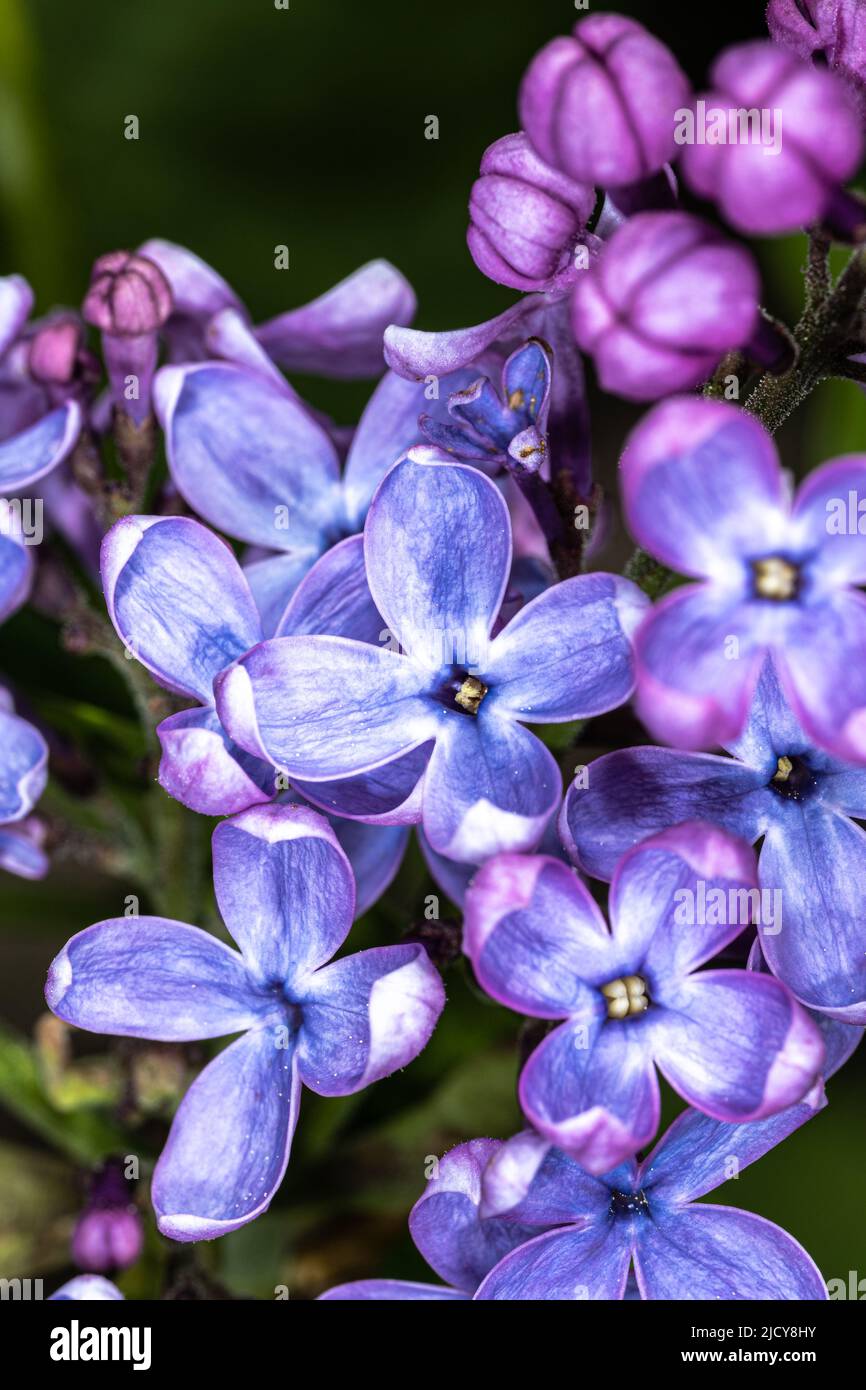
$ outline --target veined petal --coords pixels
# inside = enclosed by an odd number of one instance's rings
[[[407,324],[415,316],[416,300],[413,290],[403,275],[385,259],[378,259],[365,264],[311,303],[284,313],[259,326],[255,334],[271,356],[287,370],[329,377],[354,379],[379,375],[384,368],[383,336],[388,324]]]
[[[345,821],[359,821],[369,825],[392,826],[406,826],[415,824],[421,819],[423,779],[433,746],[430,741],[375,769],[339,780],[308,782],[294,777],[293,785],[316,807]]]
[[[45,995],[49,1006],[62,1020],[89,1031],[166,1041],[182,1041],[224,1036],[253,1026],[272,1004],[253,983],[239,954],[201,929],[162,918],[141,916],[108,919],[73,936],[50,966]]]
[[[128,650],[167,688],[211,704],[214,676],[261,639],[261,629],[255,603],[231,550],[209,530],[190,518],[128,517],[117,522],[104,538],[101,556],[102,580],[111,621]]]
[[[560,835],[575,863],[593,877],[609,881],[622,854],[647,837],[684,821],[703,820],[713,822],[750,843],[757,839],[769,814],[768,801],[771,796],[763,773],[730,758],[649,746],[619,750],[596,759],[586,767],[586,775],[568,789],[560,818]]]
[[[355,917],[359,918],[373,905],[391,884],[403,859],[410,833],[409,827],[398,825],[367,825],[360,822],[335,817],[331,825],[351,865],[356,887]]]
[[[8,711],[0,709],[0,824],[18,821],[28,815],[43,792],[47,779],[48,748],[41,734],[25,720]]]
[[[614,1221],[597,1221],[581,1229],[567,1228],[546,1233],[521,1246],[503,1259],[484,1280],[476,1295],[476,1300],[539,1301],[611,1300],[623,1298],[631,1259],[631,1245]]]
[[[275,635],[282,636],[325,634],[345,637],[381,646],[387,639],[385,623],[375,606],[368,585],[364,560],[364,538],[359,534],[342,541],[325,553],[308,572],[295,591],[280,619]]]
[[[182,367],[164,367],[157,374],[154,387],[155,409],[166,435],[166,448],[172,476],[185,501],[205,520],[238,539],[277,550],[321,549],[339,506],[339,459],[330,437],[301,404],[261,375],[227,363],[205,363]]]
[[[212,816],[232,815],[253,805],[270,801],[276,792],[274,769],[231,742],[212,707],[198,707],[169,716],[156,728],[162,751],[158,781],[171,797],[200,814]]]
[[[151,1194],[160,1232],[177,1241],[212,1239],[236,1229],[266,1211],[285,1173],[298,1113],[300,1090],[293,1051],[276,1045],[271,1028],[257,1028],[235,1041],[207,1066],[189,1090],[175,1116],[167,1142],[154,1173]]]
[[[652,1022],[652,1052],[667,1080],[687,1101],[717,1119],[737,1122],[762,1119],[801,1101],[812,1088],[823,1065],[825,1048],[817,1027],[785,987],[769,975],[737,970],[702,971],[665,993],[647,1017]]]
[[[471,363],[534,309],[542,307],[546,302],[544,294],[527,295],[495,318],[466,329],[441,332],[426,332],[393,325],[386,330],[384,337],[384,355],[388,366],[407,379],[421,379],[429,376],[442,377]]]
[[[0,443],[0,488],[9,491],[25,488],[56,468],[69,454],[77,441],[81,427],[81,409],[75,401],[69,401],[47,414],[27,429]]]
[[[309,976],[298,999],[303,1015],[298,1047],[299,1071],[304,1084],[321,1095],[348,1095],[410,1063],[427,1044],[446,1000],[441,979],[421,945],[410,944],[375,948],[333,962]]]
[[[342,777],[381,766],[435,736],[439,719],[434,704],[422,697],[423,675],[406,657],[337,636],[279,637],[262,643],[214,682],[218,713],[229,735],[248,751],[273,763],[291,776],[313,782]]]
[[[223,921],[240,948],[250,973],[263,983],[291,983],[330,959],[347,935],[355,912],[355,884],[350,866],[334,832],[322,816],[300,805],[270,805],[252,808],[217,826],[213,836],[213,869],[215,894]]]
[[[595,573],[575,577],[551,586],[523,607],[493,642],[483,674],[493,704],[533,723],[560,722],[591,716],[611,709],[626,701],[634,689],[634,666],[631,636],[650,603],[635,584],[618,576]]]
[[[599,994],[599,1008],[595,1018],[572,1019],[551,1032],[533,1052],[522,1070],[519,1086],[521,1106],[532,1126],[552,1143],[571,1156],[591,1174],[603,1175],[633,1155],[655,1135],[659,1120],[660,1103],[658,1083],[649,1045],[648,1015],[620,1021],[605,1019]]]
[[[243,574],[249,585],[259,611],[263,637],[269,637],[276,635],[286,609],[300,584],[318,558],[318,550],[308,548],[287,553],[280,553],[246,563],[243,568]]]
[[[466,893],[464,913],[464,948],[484,989],[500,1002],[519,1012],[556,1020],[585,1009],[591,1018],[595,994],[584,981],[610,978],[611,940],[600,911],[576,873],[558,860],[539,855],[499,854],[488,860],[476,874]]]
[[[34,571],[34,565],[31,548],[23,543],[23,539],[14,533],[0,529],[0,622],[4,621],[26,601],[29,593]]]
[[[690,577],[724,576],[732,559],[745,555],[770,553],[786,534],[788,507],[786,486],[772,438],[756,419],[729,403],[684,396],[668,399],[647,413],[629,437],[620,464],[623,499],[629,528],[637,541],[665,564]]]
[[[486,715],[482,704],[480,717],[445,711],[425,777],[423,791],[423,827],[434,851],[465,862],[478,863],[500,851],[532,850],[538,843],[561,798],[561,775],[554,757],[535,735],[508,717],[499,717],[493,709]]]
[[[653,1210],[653,1220],[641,1222],[633,1256],[642,1297],[652,1300],[827,1300],[827,1291],[822,1276],[805,1250],[781,1228],[759,1216],[733,1208],[703,1204],[677,1211]]]
[[[507,505],[495,485],[475,468],[455,464],[432,449],[418,449],[391,469],[381,484],[370,507],[364,534],[365,559],[371,595],[388,628],[417,663],[435,672],[450,664],[483,669],[489,635],[505,593],[511,561],[511,533]]]
[[[590,1174],[566,1154],[532,1131],[524,1131],[502,1144],[490,1158],[483,1173],[481,1211],[486,1216],[507,1214],[509,1219],[535,1228],[566,1225],[581,1225],[604,1216],[609,1210],[613,1177],[610,1173],[603,1179]],[[634,1186],[637,1165],[629,1161],[622,1183],[623,1191]]]
[[[829,593],[820,603],[798,609],[798,621],[783,649],[775,652],[774,656],[785,693],[803,727],[817,743],[837,757],[851,762],[866,763],[866,665],[862,659],[866,648],[866,596],[860,590],[843,590]]]
[[[854,822],[823,805],[810,802],[790,805],[784,819],[768,827],[760,853],[761,887],[776,892],[782,911],[768,928],[765,923],[760,932],[761,946],[770,969],[803,1003],[850,1024],[866,1025],[866,832]]]

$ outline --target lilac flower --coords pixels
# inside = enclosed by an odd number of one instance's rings
[[[135,1263],[142,1251],[144,1239],[141,1217],[130,1196],[130,1184],[124,1174],[122,1165],[115,1160],[107,1162],[92,1178],[86,1207],[79,1217],[72,1235],[71,1252],[75,1263],[82,1269],[92,1273],[123,1269]]]
[[[774,1117],[756,1123],[724,1124],[690,1109],[681,1114],[642,1164],[630,1161],[601,1176],[592,1176],[566,1155],[529,1132],[514,1137],[493,1155],[482,1178],[481,1219],[513,1220],[519,1227],[535,1226],[537,1235],[505,1256],[478,1287],[477,1300],[529,1300],[618,1299],[628,1295],[629,1266],[633,1263],[640,1297],[647,1300],[826,1300],[827,1292],[821,1274],[805,1250],[785,1231],[763,1218],[737,1208],[700,1203],[696,1200],[769,1151],[814,1114],[816,1102],[805,1101]]]
[[[250,588],[230,549],[202,525],[189,518],[139,516],[120,519],[106,536],[102,552],[102,578],[110,617],[126,648],[165,689],[200,703],[164,719],[157,730],[162,749],[158,781],[172,797],[205,815],[228,815],[275,798],[279,791],[273,766],[249,755],[225,734],[214,707],[213,680],[222,670],[262,639],[262,626]],[[306,577],[284,615],[279,629],[294,632],[327,631],[377,643],[384,624],[372,604],[364,575],[360,536],[333,548]],[[388,885],[402,858],[409,832],[398,825],[373,828],[344,821],[336,830],[358,880],[358,912],[365,911]]]
[[[19,876],[30,879],[41,879],[48,870],[48,862],[41,847],[42,827],[30,815],[47,782],[48,749],[42,736],[33,726],[15,714],[11,699],[6,691],[0,686],[0,867]]]
[[[855,95],[862,110],[866,112],[866,14],[860,0],[770,0],[767,10],[767,21],[772,38],[779,44],[792,50],[799,58],[826,62],[827,66],[841,76]]]
[[[428,440],[459,461],[498,464],[507,468],[519,478],[538,472],[547,453],[547,429],[552,377],[551,355],[545,344],[532,339],[510,355],[502,367],[500,391],[484,376],[464,390],[452,392],[448,398],[448,423],[426,414],[420,415],[419,426]]]
[[[675,155],[674,131],[676,111],[689,103],[690,84],[669,50],[634,20],[617,14],[597,14],[578,21],[570,37],[557,37],[537,54],[524,77],[519,98],[520,121],[532,145],[544,161],[580,183],[611,188],[637,183],[662,169]]]
[[[549,345],[553,358],[548,431],[549,448],[544,476],[563,480],[576,501],[587,501],[593,489],[589,441],[589,426],[583,366],[569,323],[569,296],[563,289],[527,295],[497,317],[469,328],[433,333],[392,325],[385,331],[385,358],[392,371],[408,381],[425,383],[425,389],[435,390],[438,398],[472,385],[480,375],[492,380],[514,352],[532,338]]]
[[[619,857],[644,837],[684,820],[709,820],[752,843],[761,839],[758,866],[762,891],[779,892],[784,918],[758,923],[763,951],[774,973],[806,1005],[852,1023],[866,1025],[866,833],[849,817],[866,815],[866,770],[830,758],[815,746],[799,726],[782,695],[773,667],[768,664],[762,673],[744,732],[730,747],[731,759],[649,746],[620,750],[597,759],[587,770],[587,786],[569,788],[563,808],[560,832],[576,863],[591,876],[610,880]]]
[[[800,1100],[813,1084],[824,1057],[820,1033],[786,988],[771,976],[732,970],[697,970],[740,934],[750,917],[743,909],[756,882],[754,856],[745,844],[717,828],[692,821],[652,837],[624,855],[614,872],[610,900],[611,931],[584,885],[562,862],[545,857],[496,856],[486,863],[471,883],[465,899],[464,948],[484,989],[507,1006],[534,1017],[564,1021],[533,1051],[520,1076],[521,1107],[536,1130],[595,1174],[607,1172],[648,1142],[658,1129],[659,1099],[656,1065],[687,1102],[723,1121],[738,1122],[766,1117]]]
[[[103,352],[112,400],[137,426],[141,426],[150,413],[152,384],[159,353],[159,331],[171,314],[173,306],[170,286],[156,262],[140,254],[117,251],[99,257],[94,265],[90,285],[82,307],[83,318],[101,331]]]
[[[58,379],[58,352],[47,352],[47,337],[57,334],[59,320],[49,320],[41,324],[27,324],[33,301],[32,289],[20,275],[0,278],[0,494],[7,496],[26,488],[55,469],[72,452],[81,428],[80,387],[77,372],[80,329],[75,328],[75,350],[64,357],[68,372],[64,379]],[[5,524],[0,526],[0,543],[5,539]]]
[[[584,245],[585,227],[595,207],[596,197],[594,187],[577,183],[544,163],[535,153],[523,132],[504,136],[484,151],[479,174],[469,198],[470,225],[467,235],[468,247],[479,269],[492,280],[524,291],[547,290],[569,286],[581,272],[574,258],[578,245]]]
[[[525,606],[491,642],[490,635],[505,592],[511,560],[511,536],[507,508],[494,484],[476,469],[450,463],[427,449],[414,451],[387,474],[371,507],[363,537],[369,591],[401,651],[376,649],[362,642],[318,635],[267,640],[215,678],[219,718],[235,743],[307,785],[328,784],[333,795],[341,780],[366,772],[387,786],[398,780],[400,802],[415,789],[417,810],[432,848],[448,857],[476,862],[499,848],[528,848],[537,842],[561,794],[560,772],[550,753],[521,723],[560,723],[611,708],[627,699],[633,684],[629,635],[646,602],[635,585],[610,574],[586,574],[551,587]],[[408,788],[402,780],[410,756]]]
[[[48,1301],[112,1301],[123,1300],[124,1296],[112,1282],[98,1274],[82,1274],[74,1277],[65,1283],[49,1296]]]
[[[646,400],[696,385],[711,375],[724,353],[749,346],[759,327],[759,277],[752,255],[700,219],[677,211],[634,215],[608,240],[592,269],[581,277],[574,289],[572,320],[578,345],[594,357],[602,387],[631,399]]]
[[[478,1139],[456,1146],[438,1162],[436,1171],[409,1215],[409,1228],[416,1247],[444,1284],[429,1284],[393,1279],[369,1279],[337,1286],[320,1295],[321,1300],[400,1301],[469,1300],[484,1277],[509,1252],[537,1233],[533,1224],[522,1225],[510,1218],[481,1217],[482,1180],[485,1168],[503,1146],[498,1140]]]
[[[682,397],[655,406],[631,435],[621,462],[622,493],[628,524],[637,541],[665,564],[702,582],[675,590],[653,608],[636,636],[639,714],[654,735],[681,748],[730,743],[744,726],[756,682],[768,654],[772,656],[785,696],[810,739],[840,759],[866,761],[866,598],[852,587],[866,581],[866,542],[857,522],[866,502],[866,456],[850,455],[826,463],[807,477],[792,506],[772,438],[753,417],[730,404]]]
[[[382,339],[386,325],[411,323],[417,303],[410,285],[396,268],[383,259],[369,262],[311,303],[283,313],[254,329],[238,296],[221,276],[190,250],[158,238],[144,243],[137,252],[159,266],[171,288],[174,308],[164,330],[171,362],[191,362],[222,354],[218,348],[225,345],[231,358],[249,336],[259,345],[263,358],[268,357],[288,371],[347,379],[379,376],[383,368]],[[247,354],[255,349],[248,342],[243,349]]]
[[[348,934],[354,912],[355,887],[349,864],[327,822],[304,807],[257,807],[217,826],[213,837],[214,887],[223,920],[240,947],[240,955],[198,928],[152,916],[103,921],[73,937],[51,966],[45,995],[50,1007],[63,1020],[91,1031],[163,1041],[187,1041],[243,1033],[206,1067],[181,1103],[153,1177],[152,1198],[161,1232],[180,1241],[214,1238],[240,1227],[267,1209],[283,1177],[296,1122],[302,1082],[320,1095],[349,1095],[412,1061],[428,1040],[445,1001],[441,980],[420,945],[383,946],[328,962]]]
[[[839,186],[854,175],[862,158],[863,138],[857,113],[843,82],[829,72],[801,63],[793,54],[767,41],[755,41],[727,48],[716,61],[711,72],[712,91],[701,96],[708,123],[713,119],[723,127],[721,140],[711,125],[704,139],[683,145],[681,167],[685,180],[695,192],[716,202],[724,217],[742,233],[761,235],[783,234],[822,220],[863,222],[863,209],[843,194]],[[769,126],[763,144],[752,129],[749,138],[741,138],[738,125],[732,134],[728,127],[739,120],[738,112],[764,112]]]

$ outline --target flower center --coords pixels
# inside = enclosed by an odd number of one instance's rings
[[[753,561],[754,591],[757,597],[777,602],[788,601],[796,597],[799,589],[800,576],[798,567],[782,556],[771,556]]]
[[[613,980],[601,987],[601,992],[607,1002],[607,1014],[609,1019],[621,1019],[640,1014],[646,1011],[650,1003],[646,983],[640,976],[632,975]]]
[[[773,775],[769,784],[770,788],[785,799],[802,800],[817,785],[817,779],[813,771],[805,760],[796,756],[783,755],[778,757],[776,771]]]
[[[479,679],[474,676],[466,676],[454,696],[455,703],[469,714],[476,715],[481,703],[488,691],[488,687]]]
[[[618,1190],[612,1190],[609,1213],[614,1216],[624,1216],[644,1213],[649,1214],[649,1205],[643,1190],[637,1193],[625,1193]]]

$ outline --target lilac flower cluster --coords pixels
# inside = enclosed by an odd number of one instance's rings
[[[794,1238],[750,1212],[696,1202],[822,1109],[825,1080],[850,1056],[866,1020],[866,521],[866,453],[825,462],[793,493],[773,443],[774,409],[855,360],[866,280],[859,250],[803,342],[763,312],[756,260],[735,234],[769,236],[811,227],[811,254],[866,236],[861,201],[846,187],[863,153],[866,28],[845,22],[846,5],[772,3],[770,39],[724,51],[698,97],[668,49],[631,18],[591,14],[533,58],[518,94],[521,129],[489,147],[469,197],[469,249],[480,271],[522,295],[493,321],[439,334],[414,329],[415,294],[392,265],[372,262],[315,301],[256,326],[232,287],[188,250],[157,239],[98,258],[81,310],[29,324],[30,289],[15,275],[0,284],[0,487],[17,494],[44,478],[50,521],[92,572],[98,564],[108,618],[127,658],[151,676],[160,710],[158,784],[191,814],[220,818],[212,837],[213,884],[223,928],[235,941],[158,913],[110,918],[75,934],[51,964],[45,998],[60,1020],[93,1033],[182,1044],[234,1038],[210,1059],[182,1099],[149,1184],[158,1230],[177,1242],[217,1239],[267,1212],[286,1171],[304,1086],[323,1097],[350,1096],[415,1061],[446,1007],[437,956],[417,937],[353,952],[352,926],[396,876],[414,826],[433,878],[463,912],[463,951],[482,990],[505,1009],[539,1022],[517,1084],[526,1130],[506,1142],[474,1138],[443,1156],[409,1219],[412,1238],[442,1284],[367,1279],[328,1290],[323,1299],[825,1299],[826,1285]],[[30,813],[46,782],[46,742],[4,699],[0,711],[0,865],[34,877],[48,869]],[[607,393],[653,404],[626,440],[619,473],[623,521],[639,548],[623,575],[596,566],[616,517],[592,473],[584,355]],[[135,1259],[141,1230],[121,1198],[85,1214],[75,1240],[91,1275]],[[588,721],[629,703],[659,746],[613,747],[564,786],[561,755]],[[296,372],[378,380],[355,430],[344,430],[307,404],[288,378]],[[26,600],[33,562],[19,530],[0,533],[0,618]],[[774,150],[737,114],[759,106],[780,123]],[[54,1298],[120,1298],[111,1283],[66,1283]],[[661,1077],[686,1107],[660,1140]],[[112,435],[123,485],[99,471],[100,444]],[[832,360],[799,370],[816,339],[832,343]],[[102,367],[87,347],[87,325],[101,335]]]

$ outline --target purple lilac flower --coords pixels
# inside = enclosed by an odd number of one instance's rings
[[[297,1117],[302,1083],[322,1095],[348,1095],[408,1064],[427,1043],[444,1004],[443,984],[420,945],[378,947],[327,963],[346,938],[354,915],[355,887],[350,865],[328,823],[305,807],[259,806],[219,825],[213,835],[214,887],[223,921],[240,947],[240,955],[201,929],[157,917],[121,918],[98,923],[73,937],[51,966],[45,993],[50,1007],[63,1020],[90,1031],[165,1041],[189,1041],[243,1033],[205,1068],[182,1101],[153,1177],[152,1199],[161,1232],[180,1241],[214,1238],[247,1223],[267,1209],[284,1175]]]
[[[441,397],[470,386],[481,375],[493,380],[513,353],[530,339],[540,340],[552,350],[553,363],[547,434],[549,445],[544,477],[564,477],[577,503],[589,499],[592,489],[589,424],[582,359],[574,341],[569,318],[569,297],[565,290],[528,294],[497,317],[466,329],[430,333],[393,324],[385,331],[385,358],[390,368],[401,378],[437,389]]]
[[[696,1201],[731,1176],[759,1158],[813,1116],[821,1101],[817,1097],[757,1123],[725,1124],[690,1109],[678,1117],[647,1159],[638,1165],[633,1159],[603,1175],[592,1176],[564,1153],[527,1132],[501,1146],[486,1167],[482,1182],[482,1219],[512,1220],[520,1226],[535,1226],[537,1235],[500,1260],[474,1295],[479,1300],[529,1300],[618,1299],[628,1296],[629,1268],[633,1264],[640,1298],[648,1300],[826,1300],[827,1292],[822,1276],[805,1250],[780,1227],[748,1211]]]
[[[578,182],[610,188],[637,183],[657,172],[674,157],[674,113],[689,102],[690,84],[669,50],[636,21],[617,14],[598,14],[579,20],[570,36],[556,38],[537,54],[524,77],[519,96],[520,121],[540,158]]]
[[[0,687],[0,867],[21,877],[32,879],[42,878],[48,870],[48,861],[41,847],[42,829],[31,813],[47,782],[48,749],[42,735],[28,722],[16,715],[9,694]]]
[[[529,1057],[520,1079],[521,1107],[536,1130],[595,1174],[605,1173],[652,1139],[660,1117],[656,1066],[688,1103],[719,1119],[734,1122],[764,1118],[800,1100],[814,1083],[824,1052],[819,1031],[785,986],[770,976],[738,970],[698,970],[740,934],[749,921],[750,891],[757,883],[754,856],[746,844],[718,828],[693,822],[669,829],[632,849],[617,863],[610,898],[611,931],[576,872],[545,856],[499,855],[489,860],[474,878],[465,899],[464,947],[484,990],[517,1012],[561,1022]]]
[[[112,402],[139,427],[151,413],[151,390],[159,352],[159,333],[174,308],[169,284],[157,264],[145,256],[125,251],[117,251],[100,256],[93,266],[91,282],[82,307],[83,318],[101,332],[103,353]]]
[[[781,921],[759,922],[760,943],[772,970],[804,1004],[852,1024],[866,1025],[866,834],[851,817],[866,817],[866,770],[834,759],[815,747],[795,719],[782,694],[772,664],[765,665],[742,736],[729,746],[730,758],[651,747],[617,750],[589,764],[586,787],[572,786],[567,793],[560,823],[563,840],[579,867],[594,877],[609,880],[621,855],[645,837],[681,821],[699,819],[712,822],[752,843],[760,839],[759,880],[763,892],[780,894]]]
[[[522,131],[502,137],[486,150],[469,199],[470,224],[467,235],[468,246],[478,268],[493,281],[526,291],[545,290],[568,287],[581,272],[574,258],[578,245],[585,245],[585,227],[595,207],[596,195],[593,186],[575,182],[540,160]]]
[[[724,353],[749,346],[759,327],[760,280],[752,255],[700,219],[681,212],[646,213],[633,215],[611,236],[592,267],[576,282],[572,304],[572,321],[578,345],[594,357],[602,387],[633,400],[648,400],[696,385],[711,375]]]
[[[265,355],[289,371],[349,379],[379,376],[382,370],[382,335],[389,323],[409,324],[417,307],[413,290],[399,271],[385,260],[370,261],[311,303],[283,313],[254,329],[239,296],[218,273],[192,252],[176,244],[155,237],[138,248],[138,254],[157,264],[171,287],[173,309],[164,331],[170,362],[191,362],[222,354],[215,350],[222,344],[239,346],[245,336],[253,338]]]
[[[702,582],[676,589],[652,609],[637,634],[638,712],[655,737],[679,747],[697,748],[729,743],[741,732],[764,660],[771,654],[786,699],[810,739],[842,760],[866,761],[866,598],[853,587],[866,581],[866,536],[857,530],[859,514],[866,506],[866,455],[850,455],[830,461],[809,475],[792,503],[772,438],[752,416],[727,403],[681,397],[666,401],[649,412],[630,436],[621,463],[622,494],[628,524],[637,541],[666,565]]]
[[[426,414],[419,417],[419,428],[430,442],[459,461],[502,466],[509,469],[518,479],[538,472],[548,451],[547,430],[553,367],[550,350],[539,340],[530,340],[512,353],[502,367],[499,390],[487,377],[478,378],[468,388],[450,393],[447,406],[449,418],[446,422]]]
[[[770,0],[767,9],[768,28],[775,42],[791,50],[803,59],[814,58],[817,63],[823,62],[845,80],[857,99],[862,111],[866,112],[866,12],[860,0]]]
[[[612,708],[627,699],[633,685],[629,634],[645,607],[645,598],[631,582],[606,574],[582,575],[551,587],[532,600],[491,640],[511,567],[511,534],[507,508],[496,486],[477,469],[451,463],[429,449],[420,449],[395,466],[381,483],[365,525],[364,550],[369,591],[400,651],[324,635],[279,637],[258,646],[215,679],[218,715],[233,741],[307,786],[325,783],[336,798],[340,780],[368,773],[387,787],[408,769],[417,804],[413,811],[435,851],[474,863],[500,848],[529,848],[537,842],[562,793],[556,760],[522,723],[558,723]]]
[[[758,41],[728,47],[717,59],[710,74],[712,90],[699,98],[706,106],[697,110],[722,111],[726,137],[721,143],[697,142],[683,145],[681,167],[686,182],[698,194],[714,201],[730,224],[744,234],[779,235],[828,218],[833,222],[844,219],[851,210],[840,186],[855,174],[863,153],[863,137],[857,112],[843,82],[831,73],[802,63],[796,56],[768,41]],[[727,128],[738,111],[766,113],[772,140],[730,138]],[[863,209],[857,204],[852,211],[856,222],[863,222]]]
[[[122,1163],[113,1160],[106,1163],[92,1178],[86,1207],[79,1217],[72,1235],[71,1250],[73,1259],[80,1268],[92,1273],[123,1269],[135,1263],[142,1251],[144,1239],[141,1217],[131,1198],[131,1185],[124,1175]]]
[[[112,1282],[99,1274],[86,1274],[73,1277],[50,1295],[48,1301],[112,1301],[123,1300],[124,1296]]]
[[[117,521],[103,542],[102,575],[109,616],[128,651],[169,691],[200,703],[164,719],[157,730],[162,750],[158,781],[171,796],[203,815],[229,815],[275,798],[279,793],[275,770],[269,763],[250,756],[225,734],[214,707],[213,680],[228,664],[262,640],[262,626],[249,585],[231,550],[205,527],[190,518],[136,516]],[[280,632],[334,632],[378,643],[384,624],[372,604],[364,575],[360,536],[336,546],[314,567],[296,592],[281,621]],[[399,866],[409,832],[400,826],[371,827],[346,821],[336,831],[356,873],[359,915],[381,895]]]

